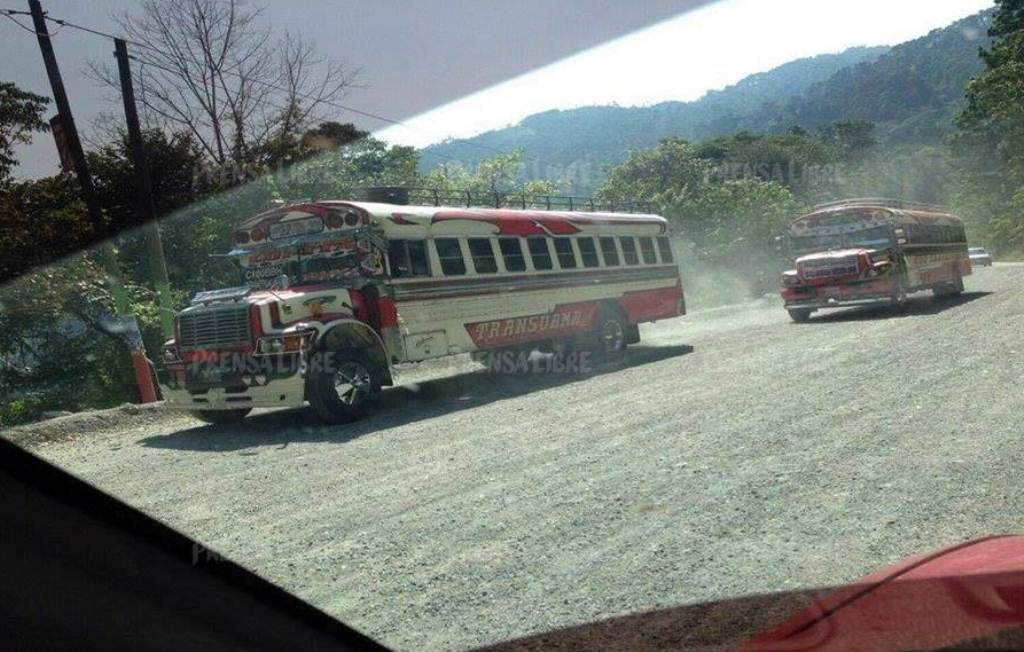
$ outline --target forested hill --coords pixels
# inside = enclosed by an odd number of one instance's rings
[[[540,160],[551,169],[529,171],[528,176],[559,177],[559,170],[571,165],[596,164],[597,169],[622,161],[630,149],[652,147],[665,137],[680,136],[692,140],[732,132],[732,125],[755,116],[766,102],[791,98],[841,69],[860,63],[874,60],[887,51],[887,47],[871,48],[852,48],[838,54],[829,54],[793,61],[767,72],[752,75],[727,88],[709,93],[694,102],[665,102],[645,107],[594,106],[563,110],[551,110],[529,116],[516,125],[484,133],[468,139],[450,140],[424,148],[421,165],[428,169],[441,161],[453,158],[471,166],[494,153],[486,148],[507,151],[522,149],[527,160]],[[685,67],[680,67],[678,74],[685,74]]]
[[[896,46],[873,62],[862,63],[839,70],[826,80],[812,85],[804,92],[790,100],[774,120],[762,123],[754,122],[748,126],[766,131],[784,129],[796,123],[806,128],[846,120],[862,120],[874,122],[879,126],[878,137],[884,141],[911,142],[929,142],[950,132],[953,128],[952,119],[963,106],[965,85],[983,68],[978,49],[990,44],[987,33],[995,9],[974,15],[915,40]]]
[[[852,48],[841,53],[796,60],[690,102],[666,102],[646,107],[599,106],[549,111],[529,116],[517,125],[481,134],[472,138],[445,141],[426,148],[420,164],[426,169],[453,158],[472,166],[493,153],[487,150],[522,150],[528,176],[556,180],[581,177],[577,169],[602,170],[623,160],[630,149],[647,148],[670,136],[699,141],[744,130],[767,133],[782,132],[797,124],[806,128],[843,120],[868,120],[880,124],[876,135],[884,141],[935,141],[951,128],[951,119],[961,104],[965,83],[982,68],[977,49],[988,43],[986,34],[992,11],[985,11],[896,47]]]

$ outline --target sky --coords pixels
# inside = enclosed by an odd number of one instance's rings
[[[289,30],[314,44],[318,53],[359,72],[359,86],[343,102],[358,110],[400,120],[428,110],[506,79],[676,15],[712,0],[645,0],[636,3],[619,0],[335,0],[239,0],[247,8],[263,8],[262,21],[278,34]],[[122,118],[120,101],[84,75],[86,61],[113,63],[111,40],[67,28],[55,31],[52,40],[79,129],[87,135],[96,115],[105,111]],[[0,79],[46,96],[50,93],[35,36],[29,31],[0,16]],[[119,33],[115,15],[137,12],[142,0],[41,0],[49,15],[108,33]],[[22,177],[50,175],[57,171],[56,149],[49,135],[41,134],[30,147],[19,149]],[[387,124],[341,109],[329,118],[373,131]],[[26,0],[0,0],[0,8],[26,9]],[[22,24],[31,24],[26,17],[18,17]]]
[[[892,45],[907,41],[993,5],[990,0],[860,0],[854,3],[835,0],[725,0],[651,26],[480,91],[380,131],[377,135],[391,142],[421,147],[449,137],[463,137],[515,123],[531,114],[550,109],[616,103],[624,106],[647,105],[669,100],[695,100],[709,90],[720,89],[747,76],[799,58],[840,51],[857,45]]]
[[[394,143],[422,146],[449,137],[466,136],[511,124],[537,111],[597,104],[644,105],[666,100],[688,100],[797,58],[839,51],[855,45],[898,44],[992,5],[990,0],[646,0],[637,3],[614,0],[417,0],[264,0],[264,17],[275,30],[299,32],[327,56],[360,71],[361,86],[343,100],[346,105],[403,122],[397,127],[342,110],[332,119],[353,123]],[[110,61],[112,47],[108,40],[65,28],[52,39],[79,127],[88,138],[91,124],[102,111],[120,117],[120,100],[84,76],[85,61]],[[0,21],[4,55],[0,60],[0,78],[49,97],[49,90],[34,36],[8,21]],[[49,14],[108,32],[118,32],[113,15],[136,9],[138,0],[42,0]],[[30,146],[18,148],[20,178],[54,174],[59,164],[51,138],[43,133]],[[20,8],[21,0],[6,0],[1,7]],[[261,6],[259,0],[244,0],[251,6]]]

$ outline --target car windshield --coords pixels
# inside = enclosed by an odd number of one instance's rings
[[[0,436],[188,536],[202,573],[225,557],[389,648],[430,652],[479,648],[522,637],[540,637],[522,648],[590,648],[590,638],[568,639],[571,628],[615,618],[654,633],[614,647],[732,648],[791,614],[793,591],[842,587],[905,559],[992,534],[1024,531],[1020,315],[1024,301],[1024,81],[1024,0],[791,0],[380,2],[220,0],[21,0],[0,8],[0,410]],[[55,592],[70,621],[52,630],[88,633],[91,620],[71,589]],[[164,605],[172,626],[218,620],[197,603]],[[999,602],[1014,592],[977,595],[994,622],[1024,617]],[[111,584],[98,557],[92,588],[161,579],[143,567]],[[7,594],[0,621],[32,615],[41,603]],[[944,611],[915,632],[974,632],[949,625]],[[956,647],[959,641],[907,638],[903,648]],[[735,614],[736,627],[703,628],[712,614]],[[674,608],[706,606],[699,618],[674,619]]]

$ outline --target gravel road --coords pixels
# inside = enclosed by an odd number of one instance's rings
[[[388,645],[409,650],[459,649],[640,610],[849,581],[905,556],[984,534],[1024,530],[1023,491],[1024,265],[978,269],[959,300],[936,302],[927,294],[915,295],[906,314],[860,308],[816,317],[808,324],[792,324],[775,299],[707,311],[642,328],[643,340],[620,365],[585,374],[492,375],[462,358],[416,369],[385,394],[377,413],[356,425],[319,427],[305,411],[266,412],[230,428],[206,428],[183,416],[35,443],[35,452],[216,549]]]

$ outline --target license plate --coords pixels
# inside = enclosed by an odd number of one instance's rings
[[[202,380],[206,382],[217,382],[221,380],[220,368],[211,365],[202,367],[199,371],[199,375]]]

